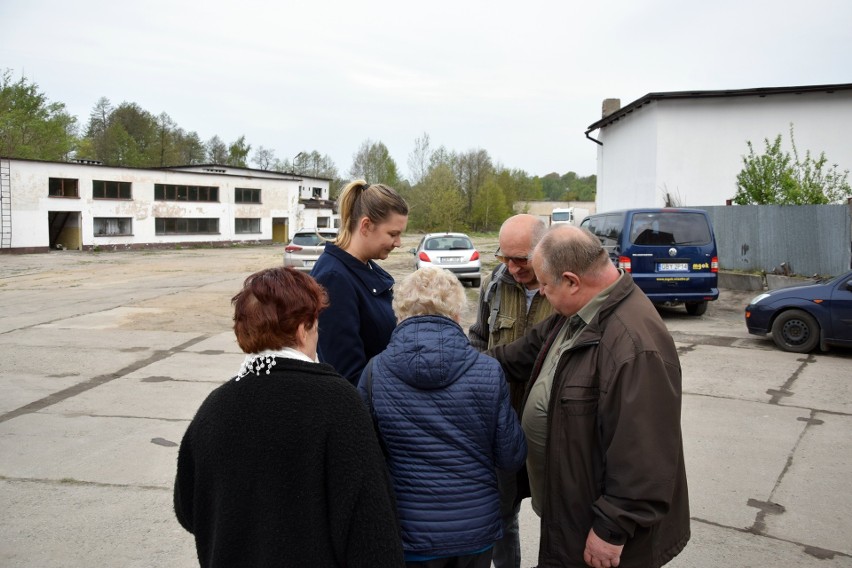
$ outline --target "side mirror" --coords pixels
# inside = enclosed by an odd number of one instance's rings
[[[410,250],[409,248],[409,253],[413,255],[416,254],[416,250],[415,248],[411,248]]]

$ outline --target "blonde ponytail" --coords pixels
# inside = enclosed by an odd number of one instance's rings
[[[341,248],[346,249],[349,245],[361,219],[366,216],[373,224],[378,224],[384,221],[393,213],[408,216],[408,204],[395,190],[384,184],[369,184],[363,180],[353,180],[342,189],[338,202],[338,209],[341,220],[339,231],[334,243]]]

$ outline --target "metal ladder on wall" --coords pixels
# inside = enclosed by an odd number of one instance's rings
[[[4,158],[0,160],[0,248],[11,248],[12,239],[11,189],[10,170],[10,160]]]

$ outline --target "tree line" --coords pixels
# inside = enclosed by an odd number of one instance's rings
[[[384,183],[398,190],[407,200],[411,209],[409,228],[415,230],[493,231],[512,213],[515,202],[533,200],[594,201],[597,176],[580,176],[573,172],[540,176],[496,164],[484,148],[460,152],[441,146],[434,148],[427,132],[415,139],[415,147],[408,158],[408,177],[404,178],[385,144],[380,141],[365,140],[353,155],[351,167],[343,174],[329,156],[316,150],[304,150],[291,160],[276,158],[274,149],[251,145],[244,135],[229,143],[215,135],[205,141],[194,131],[188,131],[176,124],[167,113],[154,114],[129,101],[115,105],[104,96],[96,102],[84,126],[69,114],[62,102],[51,102],[35,83],[24,77],[13,79],[11,70],[5,70],[0,81],[0,155],[15,158],[60,161],[74,159],[99,161],[106,165],[148,168],[209,163],[282,172],[331,179],[332,198],[349,179],[364,179],[372,183]]]

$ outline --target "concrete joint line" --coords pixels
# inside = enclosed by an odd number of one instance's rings
[[[209,334],[204,334],[168,350],[155,352],[148,358],[130,365],[114,373],[97,376],[90,379],[54,393],[4,414],[0,416],[0,423],[4,422],[23,415],[37,412],[96,387],[127,375],[137,370],[170,356],[209,338]]]
[[[769,389],[765,392],[772,397],[769,402],[771,404],[778,404],[782,398],[792,396],[795,394],[791,389],[793,385],[805,368],[811,363],[817,361],[813,355],[809,355],[804,358],[798,360],[802,362],[779,389]]]

